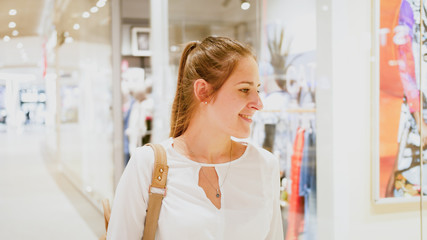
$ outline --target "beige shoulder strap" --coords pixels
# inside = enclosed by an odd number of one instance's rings
[[[153,148],[155,159],[153,174],[152,183],[149,189],[149,200],[147,212],[144,229],[143,240],[154,240],[155,235],[157,228],[159,215],[163,197],[166,195],[166,183],[168,171],[167,160],[166,152],[163,147],[159,144],[149,144],[151,143],[145,144]],[[105,227],[107,231],[108,225],[111,211],[110,206],[108,199],[104,199],[102,202],[104,211]],[[100,240],[106,240],[106,234],[100,237]],[[151,192],[152,188],[157,188],[156,193]]]
[[[104,214],[105,226],[106,231],[105,234],[100,237],[99,240],[106,240],[106,233],[108,229],[108,226],[111,213],[111,209],[110,207],[109,200],[107,199],[103,199],[102,202]]]
[[[158,224],[158,220],[161,206],[162,204],[162,200],[166,194],[166,185],[168,170],[167,162],[167,158],[165,150],[162,145],[149,143],[145,144],[153,148],[155,158],[154,169],[152,177],[152,181],[151,185],[149,189],[149,197],[148,206],[143,236],[143,240],[154,240]],[[153,188],[157,188],[157,191],[153,192]]]

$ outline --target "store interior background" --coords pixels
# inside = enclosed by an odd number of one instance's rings
[[[265,136],[256,133],[261,127],[257,123],[270,123],[286,109],[309,110],[303,113],[288,112],[287,118],[300,122],[300,116],[307,116],[317,136],[316,147],[317,186],[316,211],[314,218],[316,227],[301,235],[307,239],[427,239],[426,234],[421,238],[421,216],[427,216],[426,211],[420,209],[420,200],[381,203],[374,199],[374,164],[377,142],[375,138],[376,126],[373,122],[377,116],[372,106],[376,98],[375,71],[375,13],[380,0],[351,0],[250,0],[251,6],[247,11],[241,9],[241,0],[205,0],[201,1],[179,0],[44,0],[22,1],[2,0],[0,5],[0,138],[3,143],[17,135],[24,136],[36,133],[42,136],[44,155],[95,210],[94,214],[101,216],[101,199],[108,198],[113,202],[114,190],[125,165],[123,117],[128,107],[129,93],[123,90],[142,83],[153,88],[149,96],[154,104],[151,115],[153,128],[149,130],[151,141],[158,142],[168,137],[169,111],[174,92],[179,56],[185,43],[192,40],[200,40],[208,35],[226,35],[252,45],[257,54],[260,70],[265,111],[259,114],[251,140],[260,145],[265,144]],[[283,90],[276,80],[281,73],[271,65],[271,53],[267,46],[273,35],[279,33],[283,26],[286,41],[291,41],[289,56],[295,58],[293,72],[296,83],[287,85],[288,97],[286,106],[277,102],[282,96],[273,94]],[[150,53],[145,56],[135,52],[132,40],[132,28],[150,28]],[[294,103],[299,87],[303,88],[308,99]],[[88,227],[98,236],[104,225],[101,221]],[[2,215],[0,232],[7,232],[6,224],[10,216]],[[18,9],[17,15],[9,15],[9,9]],[[12,20],[16,23],[15,29],[7,26]],[[294,133],[283,133],[288,139],[294,137]],[[281,151],[274,153],[289,160]],[[13,30],[20,31],[16,36],[12,35]]]

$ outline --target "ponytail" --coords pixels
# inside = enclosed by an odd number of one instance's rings
[[[172,108],[171,124],[170,137],[177,137],[181,135],[185,131],[188,126],[184,126],[182,122],[182,113],[180,110],[182,109],[181,105],[184,101],[183,96],[184,85],[183,82],[185,67],[188,57],[189,53],[198,45],[198,41],[194,41],[187,44],[182,54],[180,61],[178,73],[178,77],[175,97]]]

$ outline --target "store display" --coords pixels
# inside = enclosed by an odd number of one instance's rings
[[[45,124],[46,100],[46,95],[44,89],[32,88],[27,89],[21,89],[19,93],[20,103],[20,109],[25,117],[23,124],[27,125],[30,124]]]

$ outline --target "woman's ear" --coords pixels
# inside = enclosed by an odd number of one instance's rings
[[[211,90],[211,87],[209,83],[203,79],[197,79],[194,83],[194,92],[197,99],[201,102],[207,102],[209,99],[209,94]]]

